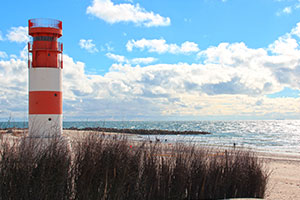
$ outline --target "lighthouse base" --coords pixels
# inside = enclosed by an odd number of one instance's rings
[[[28,136],[30,137],[49,138],[56,137],[60,137],[62,134],[62,115],[42,114],[35,115],[31,114],[28,121],[29,132]]]

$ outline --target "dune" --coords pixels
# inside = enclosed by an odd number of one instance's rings
[[[268,200],[281,199],[300,199],[300,154],[285,154],[273,152],[274,153],[265,153],[257,152],[257,156],[264,162],[265,166],[271,173],[268,181],[266,194],[264,198]],[[26,134],[26,130],[14,130],[7,132],[7,130],[0,130],[0,134],[2,139],[17,139]],[[70,141],[76,140],[84,135],[95,131],[64,130],[63,137],[67,138]],[[101,134],[109,135],[111,136],[120,135],[120,133],[101,132]],[[132,135],[121,133],[130,140]]]

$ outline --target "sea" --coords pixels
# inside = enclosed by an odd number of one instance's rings
[[[180,131],[190,130],[197,131],[206,131],[212,133],[208,135],[147,135],[134,135],[129,139],[138,140],[159,140],[166,143],[181,143],[197,145],[202,145],[212,147],[216,147],[233,148],[234,144],[236,148],[245,148],[260,152],[264,152],[294,154],[300,155],[300,120],[258,120],[254,121],[72,121],[63,121],[63,127],[66,128],[77,127],[75,128],[96,127],[114,128],[121,129],[125,128],[134,129],[156,129]],[[27,128],[27,122],[0,122],[0,128],[9,128],[13,127],[20,128]]]

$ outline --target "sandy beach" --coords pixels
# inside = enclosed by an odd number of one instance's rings
[[[300,155],[293,155],[271,154],[265,154],[263,155],[259,155],[263,158],[266,165],[271,171],[271,175],[270,176],[265,199],[272,199],[272,200],[276,199],[293,200],[300,199]]]
[[[293,200],[300,199],[300,155],[296,154],[292,155],[292,154],[263,153],[258,152],[257,154],[260,159],[264,162],[266,168],[271,172],[267,188],[265,199],[274,200],[280,199],[287,200]],[[63,136],[71,141],[77,139],[90,132],[84,131],[64,130]],[[24,134],[24,130],[13,130],[12,133],[7,134],[5,130],[0,130],[0,133],[3,139],[7,138],[11,139],[15,139],[19,138]],[[112,136],[120,134],[116,133],[100,133],[103,134],[110,135]],[[121,134],[129,138],[130,140],[130,134]]]

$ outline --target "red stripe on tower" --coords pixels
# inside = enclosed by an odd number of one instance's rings
[[[61,136],[62,130],[62,70],[63,66],[62,53],[63,49],[62,43],[58,42],[58,40],[62,35],[62,22],[58,20],[48,19],[31,19],[28,21],[29,35],[32,36],[32,41],[28,43],[28,50],[29,86],[29,117],[28,124],[30,137],[50,137]]]

